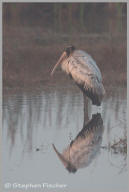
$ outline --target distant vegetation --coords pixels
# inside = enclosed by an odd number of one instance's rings
[[[41,85],[50,79],[50,72],[65,47],[71,44],[75,45],[77,48],[82,49],[89,53],[94,58],[103,74],[104,83],[113,84],[113,83],[124,84],[126,85],[127,77],[127,39],[126,35],[127,23],[127,10],[126,3],[3,3],[3,83],[4,87],[25,87],[37,85]],[[61,72],[60,82],[63,76]]]
[[[75,31],[79,31],[88,33],[105,32],[112,32],[119,31],[126,27],[126,20],[125,18],[127,14],[127,10],[126,3],[3,3],[3,24],[13,25],[32,26],[36,27],[41,26],[45,30],[43,31],[52,29],[55,31],[71,32]]]

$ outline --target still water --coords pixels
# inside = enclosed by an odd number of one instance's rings
[[[118,141],[126,136],[126,114],[127,110],[126,105],[126,88],[122,87],[106,87],[106,91],[107,93],[103,101],[99,127],[96,126],[96,130],[91,129],[97,122],[92,122],[92,114],[96,113],[93,110],[90,116],[91,122],[88,134],[83,128],[84,116],[84,106],[82,93],[75,85],[66,81],[65,83],[49,84],[45,83],[43,86],[32,91],[5,91],[3,99],[3,141],[3,183],[18,183],[23,184],[30,183],[37,184],[44,183],[55,184],[55,183],[68,185],[65,188],[43,189],[38,188],[33,191],[66,191],[70,192],[85,191],[102,191],[127,192],[127,178],[126,155],[127,154],[121,151],[115,152],[109,147],[116,141]],[[87,137],[80,137],[78,142],[82,143],[80,151],[84,148],[83,144],[89,142],[92,146],[83,152],[78,159],[78,170],[74,173],[69,173],[53,149],[52,145],[53,143],[61,154],[76,137],[80,133],[81,129]],[[72,146],[76,145],[76,139]],[[26,191],[21,189],[17,191]],[[12,190],[4,190],[8,192]],[[77,153],[75,156],[79,156]]]

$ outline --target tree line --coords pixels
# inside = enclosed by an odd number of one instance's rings
[[[121,28],[123,20],[122,19],[124,16],[125,18],[127,14],[127,10],[126,3],[3,3],[3,24],[12,25],[18,25],[37,26],[41,26],[45,29],[53,28],[56,31],[68,31],[66,30],[72,31],[75,27],[79,31],[80,29],[89,32],[91,32],[87,30],[92,30],[94,31],[99,30],[103,27],[106,31],[110,29],[105,29],[110,26],[109,25],[113,27],[113,29],[115,24],[116,29]],[[91,23],[96,23],[95,30],[93,24]],[[109,16],[111,21],[109,24]]]

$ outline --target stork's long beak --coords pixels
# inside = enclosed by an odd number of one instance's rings
[[[68,167],[69,161],[65,159],[65,158],[62,154],[58,152],[54,144],[52,144],[54,150],[59,158],[64,165],[66,169],[67,165]]]
[[[65,167],[69,172],[71,172],[75,173],[77,170],[75,166],[68,160],[60,153],[59,153],[53,143],[52,145],[54,150],[61,161]]]
[[[63,53],[54,67],[51,73],[51,77],[53,75],[56,69],[63,61],[67,56],[66,52],[63,52]]]

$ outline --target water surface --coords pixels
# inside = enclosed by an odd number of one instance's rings
[[[115,153],[109,148],[114,142],[125,136],[126,132],[126,88],[120,87],[107,87],[107,94],[103,100],[101,116],[103,121],[103,133],[101,134],[102,140],[94,158],[87,165],[77,170],[75,174],[68,172],[60,161],[52,147],[53,142],[57,148],[61,152],[64,150],[83,128],[84,114],[83,108],[84,108],[82,92],[73,84],[68,84],[67,81],[64,85],[60,83],[56,86],[52,86],[46,84],[32,92],[28,91],[8,91],[4,93],[3,108],[3,170],[4,168],[3,177],[3,183],[31,183],[36,184],[45,182],[54,184],[55,183],[65,184],[68,186],[63,190],[73,192],[80,190],[82,192],[86,189],[93,192],[96,188],[100,191],[107,189],[107,191],[112,190],[117,191],[127,191],[127,178],[126,157],[126,153],[120,152]],[[61,189],[56,189],[57,191]]]

